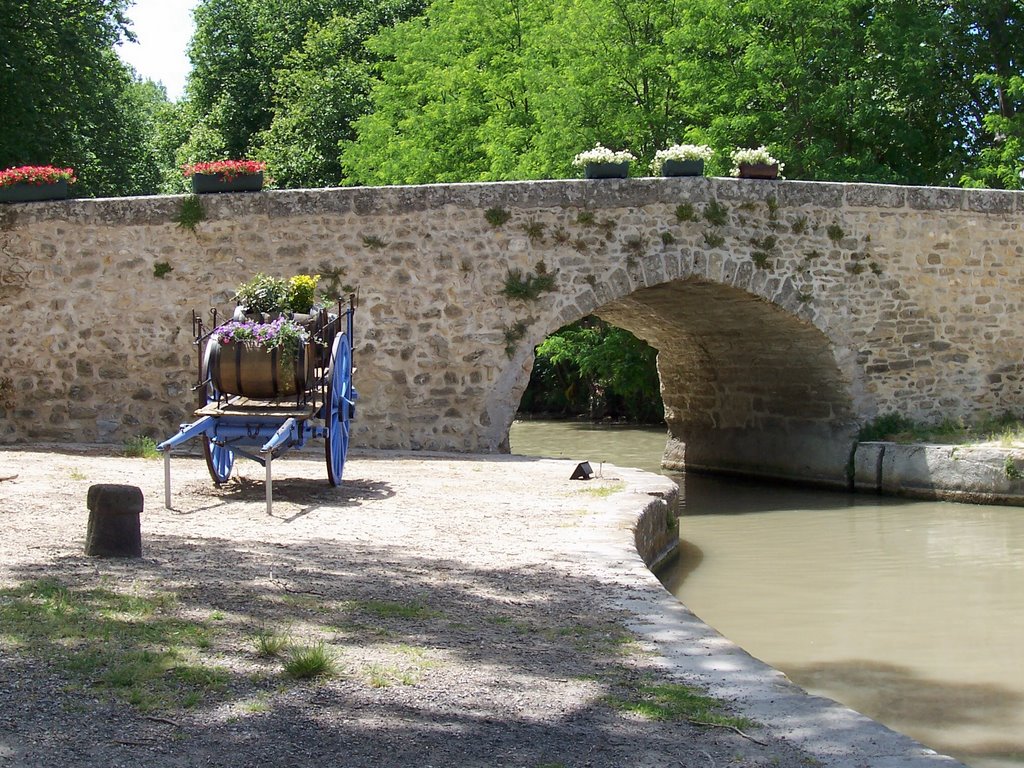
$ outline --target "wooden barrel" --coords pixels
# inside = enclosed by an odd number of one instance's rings
[[[281,349],[268,350],[252,344],[233,342],[221,343],[215,335],[208,341],[205,354],[205,368],[214,388],[223,394],[244,396],[255,399],[275,399],[294,395],[313,386],[315,380],[314,365],[316,356],[310,344],[303,345],[294,359],[286,360]]]

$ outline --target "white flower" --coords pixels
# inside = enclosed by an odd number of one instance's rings
[[[755,149],[738,149],[732,152],[730,156],[733,163],[733,167],[730,174],[738,177],[740,164],[756,164],[773,165],[777,164],[780,176],[784,168],[784,164],[775,159],[763,145]]]
[[[593,149],[577,154],[574,158],[572,164],[575,166],[582,166],[593,163],[621,163],[633,161],[635,158],[629,151],[613,151],[604,147],[599,142]]]
[[[692,160],[709,160],[713,154],[712,148],[706,145],[676,144],[665,149],[657,151],[651,165],[652,174],[659,175],[666,160],[677,160],[681,161]]]

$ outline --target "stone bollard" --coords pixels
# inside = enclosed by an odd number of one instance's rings
[[[114,484],[96,484],[88,489],[87,503],[89,514],[85,551],[88,556],[107,557],[142,557],[140,518],[143,507],[143,493],[137,486]]]

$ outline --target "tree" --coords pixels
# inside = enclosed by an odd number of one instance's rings
[[[612,326],[596,317],[587,317],[552,334],[536,350],[535,367],[521,406],[527,412],[559,412],[563,414],[585,414],[594,420],[607,417],[645,423],[661,423],[665,415],[660,395],[655,350],[625,330]]]
[[[135,110],[138,105],[133,96],[134,73],[118,59],[113,47],[122,38],[132,39],[124,12],[129,0],[0,0],[0,111],[4,116],[4,130],[0,132],[0,167],[27,164],[50,164],[74,167],[79,180],[74,190],[81,195],[136,194],[155,191],[155,167],[145,148],[144,129]]]

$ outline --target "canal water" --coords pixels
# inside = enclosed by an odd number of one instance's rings
[[[809,691],[835,699],[975,768],[1024,768],[1024,508],[909,501],[896,498],[805,489],[698,475],[672,475],[681,487],[680,557],[661,577],[667,588],[707,623]],[[509,436],[513,453],[588,460],[596,471],[603,462],[657,471],[666,435],[664,428],[597,427],[586,424],[532,421],[515,423]]]

